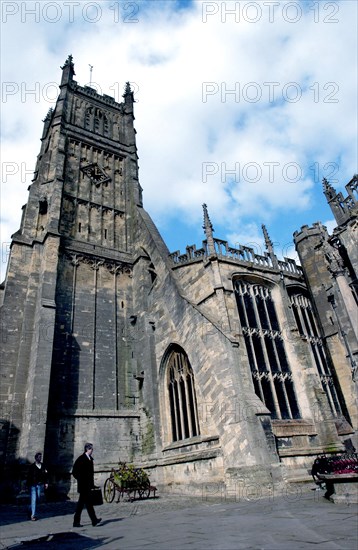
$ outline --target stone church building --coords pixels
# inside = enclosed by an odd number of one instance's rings
[[[347,184],[345,197],[324,180],[324,192],[338,225],[331,236],[320,222],[296,232],[294,238],[301,264],[276,257],[267,229],[262,226],[267,250],[262,256],[247,246],[230,247],[226,241],[214,237],[207,206],[203,205],[204,233],[202,247],[188,246],[183,254],[170,252],[143,206],[134,126],[133,93],[128,83],[121,103],[75,81],[71,55],[62,68],[60,92],[55,108],[46,115],[36,168],[19,229],[13,236],[6,279],[1,286],[1,406],[0,435],[1,487],[15,486],[20,464],[28,464],[37,450],[42,450],[54,484],[63,492],[71,491],[71,469],[75,457],[82,452],[85,441],[94,443],[96,480],[101,483],[118,461],[129,461],[147,468],[153,483],[161,489],[199,494],[240,489],[266,492],[304,478],[317,453],[335,453],[356,445],[357,415],[356,378],[358,346],[357,323],[357,175]]]

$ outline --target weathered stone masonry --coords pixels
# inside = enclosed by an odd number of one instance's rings
[[[19,474],[15,467],[28,461],[41,448],[57,487],[65,493],[71,490],[71,464],[88,439],[96,446],[96,471],[99,482],[119,460],[133,461],[149,469],[154,482],[164,489],[202,493],[218,486],[227,490],[256,486],[267,492],[303,474],[318,452],[337,452],[353,441],[357,424],[355,382],[357,354],[356,317],[357,313],[355,227],[357,177],[347,185],[347,200],[325,181],[324,190],[339,225],[331,237],[320,223],[294,234],[302,268],[291,259],[278,260],[267,231],[263,226],[267,252],[260,256],[247,246],[232,247],[214,235],[206,204],[203,209],[205,238],[200,249],[189,245],[185,254],[170,253],[142,204],[142,191],[138,179],[132,90],[126,85],[123,104],[76,83],[71,55],[63,66],[58,102],[45,118],[41,148],[19,231],[13,235],[8,270],[2,289],[1,444],[2,485],[8,497],[15,492]]]

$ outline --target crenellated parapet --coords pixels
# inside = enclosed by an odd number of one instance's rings
[[[295,242],[298,242],[303,239],[314,236],[315,235],[323,235],[328,234],[326,226],[325,226],[320,222],[316,222],[311,225],[313,226],[304,225],[300,227],[302,228],[298,231],[295,231],[293,235],[294,237]]]
[[[277,265],[273,262],[271,254],[266,252],[263,255],[257,254],[253,248],[244,245],[240,245],[236,248],[230,246],[228,242],[221,239],[213,238],[213,242],[215,251],[215,256],[222,260],[228,260],[258,268],[264,269],[277,270],[300,276],[303,274],[301,267],[293,259],[287,258],[281,260],[277,260]],[[197,249],[195,245],[187,246],[184,255],[177,251],[169,255],[174,267],[180,266],[200,260],[204,260],[213,255],[209,249],[207,240],[203,240],[201,248]]]
[[[122,102],[120,103],[115,100],[114,97],[104,94],[102,95],[97,92],[97,90],[89,86],[81,86],[75,82],[74,90],[79,93],[92,99],[98,99],[101,103],[105,103],[108,105],[119,109],[123,109],[124,103]]]

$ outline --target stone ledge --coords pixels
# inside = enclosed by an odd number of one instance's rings
[[[64,417],[78,417],[111,418],[140,418],[141,415],[137,412],[126,410],[125,409],[116,411],[103,409],[99,410],[93,410],[79,409],[73,412],[62,413]]]
[[[196,445],[203,443],[206,443],[211,441],[215,441],[219,442],[219,435],[215,435],[211,436],[198,436],[190,438],[185,440],[181,440],[177,442],[171,444],[162,449],[163,452],[181,448],[189,446]]]
[[[220,447],[215,449],[206,449],[199,451],[194,451],[179,455],[173,455],[169,457],[160,459],[157,460],[155,466],[166,466],[178,464],[182,463],[198,461],[203,460],[207,460],[215,458],[222,456],[222,451]]]
[[[312,422],[304,420],[272,420],[272,431],[276,437],[286,437],[298,435],[317,435],[317,430]]]
[[[280,448],[278,452],[280,457],[301,456],[312,456],[321,454],[327,452],[324,447],[320,446],[316,447],[303,447],[301,448],[293,446],[288,448]],[[338,452],[342,452],[342,447],[337,445],[337,446],[330,445],[330,453]]]
[[[127,252],[123,251],[112,250],[99,244],[76,240],[72,239],[69,237],[62,237],[62,246],[69,252],[88,254],[90,256],[104,258],[108,260],[121,262],[125,264],[131,265],[133,262],[133,258],[131,254]]]
[[[53,300],[45,298],[42,298],[42,306],[48,308],[56,308],[56,302]]]

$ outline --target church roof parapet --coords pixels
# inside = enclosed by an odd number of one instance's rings
[[[186,253],[182,254],[178,250],[168,256],[173,263],[173,267],[177,267],[200,260],[208,260],[215,258],[222,260],[238,262],[260,269],[268,269],[277,272],[284,272],[297,275],[302,277],[303,272],[300,266],[297,265],[295,261],[288,258],[279,261],[274,252],[273,244],[264,225],[262,227],[267,251],[262,254],[257,254],[253,248],[243,245],[239,245],[238,248],[231,247],[226,240],[213,237],[214,229],[209,216],[207,204],[203,204],[204,223],[203,227],[206,239],[202,241],[203,248],[197,249],[195,244],[186,247]]]
[[[75,91],[79,92],[93,99],[96,99],[101,102],[116,108],[123,109],[123,103],[118,103],[113,97],[106,94],[100,95],[97,90],[89,86],[81,86],[76,83],[75,87]]]
[[[253,248],[246,246],[240,244],[238,248],[230,247],[227,241],[213,237],[215,252],[215,256],[220,259],[235,261],[259,268],[276,270],[300,276],[303,274],[302,268],[296,264],[295,260],[289,258],[285,258],[277,261],[277,266],[273,264],[272,257],[267,252],[262,255],[256,253]],[[173,263],[173,267],[182,266],[199,260],[209,258],[213,253],[209,249],[207,240],[203,240],[201,248],[197,249],[195,245],[187,246],[186,253],[182,254],[178,251],[170,254],[169,256]]]

